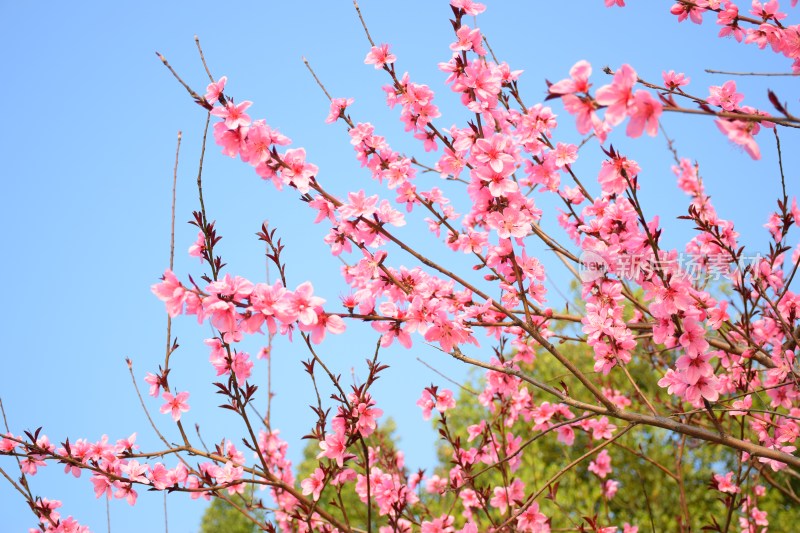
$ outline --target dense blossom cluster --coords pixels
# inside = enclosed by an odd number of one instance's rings
[[[341,273],[350,290],[336,310],[316,294],[310,281],[289,289],[280,258],[281,244],[265,226],[260,234],[281,277],[271,284],[222,273],[214,224],[197,213],[198,238],[188,251],[210,269],[202,285],[167,270],[151,291],[165,303],[169,316],[193,315],[216,333],[205,342],[226,406],[247,421],[249,458],[228,439],[209,452],[192,447],[182,427],[181,416],[190,411],[189,392],[169,388],[169,362],[144,379],[182,433],[184,453],[171,467],[157,461],[164,453],[139,453],[133,436],[115,443],[79,440],[56,447],[42,434],[0,437],[0,453],[19,457],[21,474],[30,477],[52,460],[77,477],[87,469],[96,496],[137,502],[137,487],[189,492],[193,498],[230,497],[243,493],[247,482],[268,490],[275,509],[266,525],[286,531],[351,531],[348,516],[327,503],[324,494],[353,494],[367,509],[367,521],[380,519],[379,532],[418,530],[427,533],[494,531],[549,531],[554,518],[539,498],[545,488],[520,474],[529,444],[539,438],[553,438],[566,449],[589,450],[568,468],[583,469],[607,505],[621,491],[613,444],[635,426],[660,428],[734,450],[736,464],[708,480],[743,531],[759,531],[770,523],[758,502],[779,471],[800,466],[795,450],[800,431],[800,392],[796,360],[800,295],[790,290],[800,251],[787,256],[786,236],[800,215],[796,200],[785,195],[766,225],[775,244],[757,264],[745,267],[734,223],[717,216],[696,164],[675,154],[677,186],[689,196],[688,217],[698,230],[682,252],[716,260],[699,262],[700,273],[724,270],[742,307],[715,286],[688,275],[675,261],[680,250],[662,248],[660,218],[647,216],[638,196],[643,165],[606,144],[615,128],[632,138],[658,135],[663,115],[692,109],[713,118],[721,132],[757,160],[761,153],[755,138],[762,127],[798,126],[796,118],[780,110],[776,117],[746,105],[733,80],[708,88],[708,95],[687,93],[688,76],[665,70],[662,84],[641,80],[630,64],[618,67],[609,82],[592,91],[592,65],[578,61],[563,80],[548,84],[548,96],[574,118],[577,133],[590,136],[605,156],[596,175],[600,193],[592,196],[575,171],[581,146],[558,139],[557,112],[542,103],[526,106],[517,88],[522,72],[494,59],[480,30],[462,22],[486,9],[473,0],[452,0],[454,37],[449,58],[438,65],[471,121],[443,129],[432,89],[397,71],[398,59],[387,44],[372,45],[364,61],[389,76],[385,97],[406,128],[437,160],[429,167],[448,182],[463,183],[467,199],[416,178],[420,162],[393,149],[373,124],[351,119],[352,98],[332,98],[326,123],[344,122],[358,163],[389,191],[387,199],[358,189],[339,199],[318,182],[318,167],[278,129],[247,115],[253,103],[229,97],[226,76],[212,82],[198,100],[216,119],[212,135],[224,154],[244,162],[278,189],[295,189],[329,228],[325,242],[345,263]],[[436,415],[451,467],[437,473],[408,472],[402,452],[374,443],[383,413],[368,390],[384,367],[372,359],[367,381],[346,391],[313,350],[329,334],[343,334],[347,320],[367,321],[380,336],[380,348],[397,343],[409,349],[419,337],[459,360],[486,369],[480,390],[473,393],[484,417],[457,436],[448,417],[458,406],[454,392],[431,384],[416,402],[426,420]],[[302,336],[312,351],[308,374],[323,366],[336,390],[333,415],[318,398],[319,422],[310,435],[318,444],[318,466],[297,482],[286,444],[268,424],[255,435],[247,409],[258,387],[251,383],[255,361],[242,347],[247,336]],[[706,13],[716,13],[721,34],[786,55],[800,72],[800,26],[786,26],[777,1],[755,2],[746,17],[732,1],[678,0],[670,12],[700,25]],[[543,242],[574,270],[590,259],[605,269],[576,273],[580,283],[581,315],[548,308],[545,269],[529,242]],[[454,253],[470,255],[480,276],[458,273],[429,259],[401,237],[407,218],[422,212],[429,230]],[[29,496],[42,531],[64,533],[88,530],[58,513],[60,502]],[[577,254],[539,227],[545,214],[535,200],[549,194],[563,206],[556,217]],[[557,386],[536,379],[537,356],[554,357],[572,381]],[[609,515],[585,519],[593,531],[635,533],[638,526]],[[628,371],[638,364],[649,367],[658,385],[645,393]],[[478,346],[481,335],[500,344],[492,358],[474,359],[463,352]],[[589,363],[564,354],[557,339],[585,344]],[[434,514],[424,503],[430,495],[452,503]],[[411,257],[414,266],[393,266],[394,258]],[[606,0],[606,6],[624,6],[624,0]]]

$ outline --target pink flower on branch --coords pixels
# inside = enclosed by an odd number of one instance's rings
[[[165,401],[165,404],[159,409],[162,414],[170,413],[175,422],[179,421],[183,412],[189,412],[189,404],[185,401],[189,398],[189,393],[184,391],[174,395],[168,392],[163,392],[162,397]]]
[[[601,105],[607,106],[605,115],[605,119],[611,126],[615,126],[621,123],[627,115],[628,108],[633,102],[632,90],[633,86],[637,81],[637,73],[628,65],[623,65],[615,72],[612,84],[601,87],[597,90],[595,97],[596,102]]]
[[[591,64],[585,60],[580,60],[569,70],[570,78],[559,81],[549,86],[548,90],[552,94],[562,95],[580,93],[588,93],[590,87],[589,78],[592,72]]]
[[[365,64],[372,65],[377,69],[383,68],[387,65],[396,62],[397,57],[389,51],[389,44],[382,44],[379,46],[373,46],[367,55],[364,61]]]
[[[739,145],[754,159],[761,159],[760,149],[753,136],[758,133],[760,129],[759,123],[741,120],[736,120],[718,119],[715,122],[720,131],[726,135],[734,143]]]
[[[486,7],[484,4],[476,2],[473,0],[451,0],[450,4],[455,8],[462,10],[466,15],[476,16],[481,13],[485,11]]]
[[[639,90],[634,95],[632,105],[628,111],[630,119],[626,131],[627,135],[634,138],[639,137],[644,132],[653,137],[658,134],[658,121],[663,109],[663,105],[648,92],[643,90]]]
[[[320,468],[316,468],[309,478],[304,479],[301,483],[302,492],[305,496],[311,494],[314,501],[319,500],[322,489],[323,489],[326,476],[324,471]]]
[[[221,94],[223,93],[227,80],[227,76],[223,76],[216,82],[210,83],[207,87],[207,91],[204,97],[208,103],[213,104],[217,103]]]
[[[245,101],[239,104],[229,101],[226,105],[215,107],[211,112],[212,115],[222,118],[226,127],[231,130],[235,130],[241,127],[249,126],[251,122],[251,117],[244,112],[253,104],[249,101]]]
[[[325,122],[330,123],[336,122],[339,118],[344,117],[344,113],[346,108],[353,104],[354,100],[353,98],[333,98],[330,105],[330,110]]]
[[[720,106],[724,111],[734,111],[739,109],[739,104],[744,100],[744,95],[736,92],[736,83],[733,81],[728,81],[721,86],[712,86],[709,88],[710,94],[707,98],[707,102],[712,105]]]
[[[611,462],[611,458],[606,449],[603,449],[589,465],[588,470],[598,476],[599,478],[604,479],[612,471]]]
[[[160,299],[166,303],[168,314],[174,318],[182,312],[186,290],[171,270],[166,270],[162,278],[162,282],[151,287],[152,292]]]
[[[662,76],[665,86],[670,90],[674,90],[686,85],[690,82],[690,78],[686,77],[684,73],[676,73],[673,69],[668,72],[662,72]]]
[[[431,413],[434,408],[441,413],[443,413],[450,409],[455,408],[456,404],[452,391],[443,388],[440,392],[437,387],[432,386],[425,389],[417,404],[423,411],[423,418],[428,421],[431,417]]]
[[[348,457],[347,450],[347,439],[343,433],[336,432],[328,434],[324,440],[320,441],[319,446],[322,451],[318,454],[318,458],[324,457],[335,460],[338,467],[343,467],[344,460]]]
[[[707,0],[695,0],[692,2],[678,2],[673,5],[670,10],[672,14],[678,17],[678,21],[682,22],[688,18],[696,24],[702,24],[702,15],[706,10]]]

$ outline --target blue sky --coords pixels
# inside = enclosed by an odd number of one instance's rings
[[[186,222],[197,205],[194,185],[204,115],[153,55],[158,49],[197,91],[207,84],[192,38],[200,36],[213,74],[230,78],[226,93],[255,102],[250,111],[291,137],[321,169],[319,179],[336,194],[372,185],[355,160],[343,125],[324,125],[329,105],[301,63],[306,55],[333,96],[355,97],[354,120],[374,122],[396,150],[425,155],[418,143],[404,135],[397,111],[386,108],[381,89],[387,77],[362,62],[369,48],[351,3],[338,0],[297,6],[287,2],[251,2],[223,10],[220,3],[92,2],[40,4],[0,1],[0,54],[8,92],[3,111],[9,122],[1,131],[0,216],[4,247],[0,271],[5,282],[4,331],[0,393],[14,433],[42,426],[53,441],[126,437],[135,431],[143,450],[159,448],[130,383],[124,358],[132,357],[138,380],[164,360],[165,313],[149,289],[168,264],[170,188],[177,130],[183,131],[178,190],[175,271],[200,277],[200,264],[184,253],[197,234]],[[601,0],[573,2],[492,2],[478,21],[498,56],[524,72],[521,89],[529,104],[545,96],[544,78],[557,82],[579,58],[593,63],[595,87],[606,82],[600,67],[631,63],[643,78],[659,81],[662,69],[687,72],[698,95],[727,78],[702,73],[704,68],[750,71],[788,71],[787,59],[717,38],[713,19],[701,26],[676,22],[668,13],[670,2],[630,1],[626,9],[606,10]],[[263,280],[263,250],[254,235],[266,218],[286,241],[290,286],[309,279],[328,302],[335,302],[346,288],[322,239],[325,231],[289,190],[279,195],[243,164],[224,157],[211,145],[204,171],[206,207],[222,236],[221,251],[231,273]],[[697,160],[721,217],[734,218],[745,243],[757,251],[766,249],[765,223],[780,186],[771,136],[761,134],[762,161],[757,163],[724,139],[709,120],[670,116],[663,121],[684,156]],[[391,43],[401,71],[434,88],[443,116],[437,123],[447,128],[463,117],[436,64],[449,59],[452,36],[447,1],[388,2],[363,0],[362,9],[376,41]],[[391,366],[373,392],[387,413],[396,419],[410,468],[433,466],[435,434],[414,403],[426,385],[443,380],[416,360],[418,356],[454,378],[465,372],[418,338],[412,351],[386,350],[381,360]],[[189,425],[199,422],[207,443],[242,434],[238,423],[219,409],[210,382],[214,375],[202,340],[211,332],[188,319],[176,321],[175,331],[181,346],[173,360],[172,384],[191,391]],[[691,235],[691,227],[673,220],[687,209],[685,197],[676,189],[663,139],[616,139],[612,141],[642,165],[643,201],[649,215],[661,214],[669,242],[678,247]],[[302,436],[313,422],[310,384],[299,363],[308,356],[301,346],[279,342],[274,355],[274,425],[290,443],[292,459],[300,458]],[[35,494],[64,501],[64,511],[97,531],[106,531],[105,503],[94,499],[87,475],[76,481],[52,464],[31,480]],[[358,379],[378,337],[368,328],[354,326],[343,338],[324,344],[323,355],[339,373]],[[113,532],[158,531],[163,525],[162,496],[141,492],[139,505],[111,502]],[[736,78],[749,104],[766,108],[766,85],[797,106],[796,80]],[[26,531],[36,520],[6,483],[0,483],[0,513],[4,531]],[[170,532],[196,532],[204,505],[175,494],[169,498]],[[796,192],[797,136],[785,131],[783,141],[790,193]],[[600,151],[592,144],[577,168],[594,176]],[[559,140],[576,141],[571,119],[553,102],[562,119]],[[170,439],[178,436],[153,400],[147,404]],[[562,290],[567,278],[556,268],[547,273]],[[466,273],[472,264],[445,254]],[[417,221],[405,234],[419,236],[423,223]],[[435,176],[426,175],[421,183],[444,186]],[[15,473],[13,462],[0,460],[0,467]],[[554,212],[542,223],[555,229]],[[430,238],[421,246],[437,255]],[[255,371],[263,378],[267,371],[262,363]],[[561,301],[553,290],[553,306]]]

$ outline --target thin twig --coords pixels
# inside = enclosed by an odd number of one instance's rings
[[[182,136],[182,132],[178,130],[177,139],[177,143],[175,157],[175,162],[173,172],[172,202],[171,207],[171,225],[170,248],[170,260],[169,262],[171,271],[174,267],[174,257],[175,235],[175,221],[176,199],[176,191],[179,157]]]
[[[656,533],[654,518],[650,500],[644,480],[638,468],[636,468],[636,472],[639,479],[643,494],[645,498],[646,503],[651,526],[652,533]]]
[[[633,378],[629,372],[626,365],[622,364],[624,365],[620,365],[622,369],[627,378],[634,388],[635,390],[654,416],[659,416],[658,413],[653,405],[645,395]]]
[[[785,180],[784,170],[783,166],[781,146],[780,140],[777,128],[773,128],[773,132],[775,137],[776,142],[776,146],[778,158],[779,167],[781,178],[781,182],[784,199],[785,202],[787,199]]]
[[[27,501],[28,496],[16,482],[0,467],[0,475],[2,475]]]
[[[170,246],[169,266],[170,271],[174,270],[175,227],[176,199],[176,191],[178,170],[179,156],[182,137],[182,132],[178,130],[177,139],[177,143],[175,157],[175,162],[173,172],[171,215]],[[166,357],[167,363],[171,352],[171,317],[168,312],[167,317],[166,342]]]
[[[359,6],[357,0],[353,0],[353,3],[360,21],[365,32],[367,38],[370,43],[374,48],[375,43],[373,40],[363,17]]]
[[[195,101],[207,109],[210,110],[212,106],[206,102],[204,98],[199,95],[187,84],[186,84],[173,68],[162,54],[158,52],[155,52],[164,65],[166,66],[176,79],[186,90]]]
[[[330,101],[332,98],[321,81],[320,80],[310,65],[307,59],[303,55],[302,60],[306,67],[309,71],[313,77],[316,82]]]
[[[706,73],[714,74],[718,74],[740,76],[748,76],[771,77],[792,76],[796,76],[800,75],[800,73],[770,73],[748,72],[739,72],[725,71],[709,69],[705,69]]]
[[[202,187],[202,175],[205,151],[206,147],[208,127],[209,127],[211,114],[210,111],[207,115],[202,144],[201,147],[201,152],[198,167],[197,183],[199,200],[204,227],[207,224],[207,220]]]
[[[216,81],[210,71],[206,62],[202,48],[200,44],[199,37],[195,34],[194,38],[203,66],[212,84]]]
[[[11,433],[10,428],[7,419],[2,400],[0,397],[0,413],[2,413],[3,422],[7,433],[10,437]],[[30,493],[30,489],[27,485],[24,472],[23,473],[20,460],[17,456],[16,460],[21,473],[22,479],[21,478],[22,483]],[[32,494],[29,495],[32,496]]]
[[[170,448],[170,444],[160,431],[159,431],[152,418],[146,406],[137,384],[132,367],[132,362],[130,358],[126,358],[126,361],[132,381],[134,387],[142,408],[152,428],[163,443]]]
[[[263,418],[266,429],[271,433],[271,410],[273,394],[272,383],[272,356],[273,340],[276,333],[268,332],[268,339],[266,352],[267,362],[267,402],[266,413]],[[266,280],[269,285],[271,283],[269,264],[267,260],[265,269],[266,271]]]
[[[458,382],[447,376],[419,357],[417,357],[416,360],[446,380],[472,395],[477,396],[478,393],[466,386]]]

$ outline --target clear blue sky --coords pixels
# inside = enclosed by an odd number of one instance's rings
[[[0,58],[7,93],[3,108],[8,124],[0,130],[0,190],[4,294],[0,392],[14,433],[42,426],[53,441],[126,437],[135,430],[143,450],[159,447],[132,389],[123,358],[132,357],[139,380],[163,360],[165,309],[149,290],[168,264],[169,206],[176,133],[183,130],[176,232],[176,272],[200,274],[198,262],[184,254],[197,232],[186,224],[197,204],[194,182],[204,115],[153,55],[160,50],[198,91],[207,84],[192,38],[199,34],[214,76],[228,75],[227,93],[256,102],[250,111],[289,135],[321,169],[320,179],[340,195],[350,188],[369,186],[341,125],[323,124],[329,106],[300,61],[305,54],[334,96],[355,97],[354,119],[374,122],[397,150],[420,154],[419,145],[403,135],[397,112],[385,108],[381,88],[387,78],[362,62],[369,48],[350,2],[250,2],[234,8],[217,2],[145,2],[36,3],[0,1]],[[659,80],[662,70],[685,71],[699,94],[726,79],[701,73],[703,69],[788,71],[787,59],[717,38],[713,19],[700,26],[676,22],[668,13],[670,1],[630,0],[627,9],[606,10],[601,0],[575,2],[492,2],[478,21],[498,55],[516,69],[523,69],[522,90],[529,104],[544,96],[544,79],[561,80],[578,59],[588,59],[595,66],[595,87],[605,82],[601,67],[631,63],[644,78]],[[206,205],[224,239],[220,247],[232,273],[263,280],[263,252],[254,234],[267,218],[286,240],[291,285],[309,279],[330,302],[346,289],[322,239],[324,228],[310,226],[313,216],[290,191],[278,195],[245,165],[221,156],[212,144],[205,169]],[[709,120],[666,116],[665,123],[684,156],[697,158],[720,215],[735,219],[745,241],[758,250],[766,249],[765,223],[779,188],[773,144],[762,134],[763,161],[757,164],[726,141]],[[436,64],[449,58],[452,35],[447,1],[364,2],[361,6],[376,41],[392,43],[399,69],[433,88],[444,115],[437,123],[447,128],[461,116]],[[374,392],[385,411],[396,419],[410,468],[433,466],[435,435],[414,404],[424,386],[442,380],[419,362],[417,356],[457,378],[465,374],[417,338],[413,351],[387,350],[382,360],[392,366]],[[237,423],[214,407],[218,402],[210,384],[213,374],[202,339],[210,333],[186,318],[175,324],[181,347],[174,358],[172,384],[192,392],[188,426],[200,421],[207,443],[242,432]],[[643,201],[650,214],[660,214],[674,246],[686,241],[692,229],[673,220],[685,211],[686,199],[675,187],[663,141],[615,139],[615,143],[643,166]],[[298,460],[303,444],[299,439],[312,424],[310,384],[298,362],[308,356],[301,346],[281,343],[276,347],[274,424],[290,442],[293,459]],[[97,531],[106,531],[105,503],[94,499],[87,475],[76,481],[52,464],[31,480],[35,494],[64,501],[64,510]],[[351,327],[351,333],[324,346],[323,355],[344,376],[364,374],[363,360],[372,353],[376,336],[369,328]],[[161,496],[142,491],[136,508],[115,500],[111,505],[112,532],[158,531],[162,526]],[[0,521],[3,531],[26,531],[36,520],[6,482],[0,483]],[[204,506],[177,493],[169,498],[170,532],[196,532]],[[791,191],[797,192],[797,135],[784,134],[784,155]],[[767,108],[763,80],[736,79],[750,104]],[[796,79],[774,79],[769,82],[791,106],[798,106]],[[584,174],[595,176],[599,150],[586,149]],[[178,436],[153,400],[148,405],[171,439]],[[553,103],[564,122],[558,133],[575,142],[571,120]],[[548,273],[561,286],[566,278],[556,270]],[[15,473],[13,463],[2,459],[1,467]],[[552,209],[545,224],[555,228]]]

